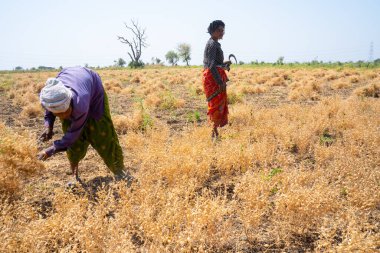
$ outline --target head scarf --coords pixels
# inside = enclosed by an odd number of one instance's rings
[[[61,81],[55,78],[49,78],[46,82],[45,87],[41,90],[40,97],[40,101],[43,107],[49,111],[56,113],[61,113],[67,111],[70,105],[72,96],[72,92],[70,88],[66,87]]]

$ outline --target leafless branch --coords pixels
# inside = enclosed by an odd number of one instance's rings
[[[132,61],[137,62],[139,62],[139,60],[142,54],[142,47],[146,47],[149,45],[145,42],[147,38],[145,34],[146,30],[141,28],[136,21],[132,20],[131,19],[132,26],[130,26],[126,23],[124,23],[125,26],[127,30],[131,31],[133,35],[133,37],[128,39],[128,38],[121,36],[117,36],[120,42],[128,45],[130,49],[131,53],[130,52],[128,53]]]

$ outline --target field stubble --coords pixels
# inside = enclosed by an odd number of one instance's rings
[[[63,153],[42,164],[35,159],[36,150],[48,146],[35,141],[42,128],[42,112],[37,95],[46,79],[56,73],[26,73],[0,74],[1,119],[0,130],[0,194],[1,199],[0,238],[5,252],[44,252],[49,251],[72,252],[123,252],[127,251],[152,252],[191,252],[195,251],[220,252],[336,251],[340,252],[357,251],[369,252],[379,250],[380,201],[380,137],[379,70],[326,69],[234,68],[229,75],[230,123],[222,132],[222,139],[216,143],[211,142],[210,129],[206,122],[206,105],[201,86],[201,68],[155,68],[139,70],[99,70],[108,94],[115,124],[124,152],[126,166],[132,170],[139,182],[128,189],[112,181],[109,173],[92,148],[80,166],[80,175],[86,186],[67,191],[65,184],[70,178],[64,174],[69,165]],[[57,123],[55,139],[62,136]]]

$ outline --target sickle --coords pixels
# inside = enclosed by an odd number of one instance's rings
[[[237,60],[234,54],[230,54],[228,58],[231,62],[231,58],[234,58],[236,64],[237,64]]]

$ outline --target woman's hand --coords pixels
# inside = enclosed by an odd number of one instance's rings
[[[43,133],[41,135],[39,139],[40,140],[44,142],[45,142],[51,139],[54,134],[53,131],[53,129],[49,127],[47,127]]]
[[[48,158],[50,157],[46,151],[47,150],[45,150],[41,151],[37,156],[37,159],[40,160],[44,161]]]

